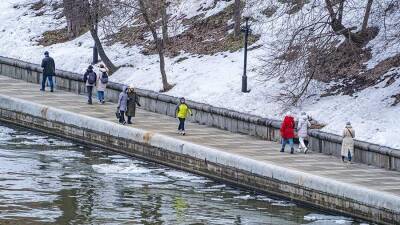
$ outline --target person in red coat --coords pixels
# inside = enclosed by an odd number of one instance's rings
[[[282,139],[282,147],[280,152],[284,152],[286,144],[289,144],[291,148],[291,152],[289,153],[293,154],[294,153],[293,140],[295,137],[295,132],[294,134],[295,128],[295,124],[294,117],[289,113],[287,113],[281,125],[280,131]]]

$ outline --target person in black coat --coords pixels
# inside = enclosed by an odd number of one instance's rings
[[[49,56],[49,52],[47,50],[44,54],[45,56],[43,60],[42,61],[41,66],[43,69],[43,73],[41,85],[41,91],[45,91],[45,85],[48,78],[51,90],[52,93],[54,90],[53,77],[55,74],[55,63],[53,58]]]

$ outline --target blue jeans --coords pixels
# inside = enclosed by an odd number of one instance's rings
[[[100,102],[104,101],[104,97],[105,99],[104,95],[104,91],[97,91],[97,95],[98,99]]]
[[[41,90],[45,91],[43,90],[45,90],[46,80],[48,79],[50,86],[51,91],[55,90],[54,89],[53,78],[53,76],[43,75],[42,81],[41,84]]]
[[[285,149],[286,144],[289,144],[292,149],[294,144],[293,139],[286,139],[282,138],[282,149]]]

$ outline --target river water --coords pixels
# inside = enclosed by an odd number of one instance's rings
[[[281,225],[292,224],[360,224],[351,218],[322,212],[297,205],[289,201],[228,186],[209,179],[156,164],[139,160],[103,150],[84,147],[72,142],[6,124],[0,124],[0,224],[142,224],[146,225],[177,224],[189,224],[193,225],[208,224],[234,225],[273,224]]]

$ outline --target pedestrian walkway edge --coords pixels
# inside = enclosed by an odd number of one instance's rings
[[[0,120],[14,123],[61,136],[78,140],[139,157],[173,166],[181,169],[239,185],[256,190],[268,192],[326,209],[335,211],[383,224],[400,224],[400,197],[389,193],[372,190],[368,188],[302,172],[269,163],[259,161],[216,149],[199,145],[167,136],[131,127],[124,126],[111,122],[27,101],[4,95],[0,95]]]

